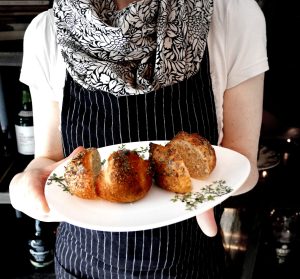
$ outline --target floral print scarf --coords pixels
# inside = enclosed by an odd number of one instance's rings
[[[117,10],[114,0],[56,0],[53,7],[57,32],[57,42],[60,47],[69,72],[73,79],[85,88],[91,90],[99,89],[117,96],[139,94],[144,94],[181,81],[197,73],[206,47],[207,39],[213,8],[213,0],[142,0],[134,2],[122,10]]]

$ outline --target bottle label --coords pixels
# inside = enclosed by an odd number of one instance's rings
[[[40,263],[33,260],[30,260],[30,262],[34,267],[39,268],[43,268],[53,263],[53,260],[52,260],[48,262]]]
[[[23,117],[33,117],[33,111],[27,111],[23,110],[19,112],[18,115],[18,116]]]
[[[46,262],[44,261],[52,255],[51,251],[40,251],[32,249],[29,250],[29,251],[32,256],[33,256],[34,260],[41,263]]]
[[[18,152],[21,154],[26,155],[33,155],[34,153],[34,130],[33,126],[21,126],[15,125],[15,127],[17,143]]]
[[[54,257],[53,250],[48,247],[42,240],[38,239],[37,240],[33,240],[29,241],[29,245],[30,247],[29,251],[30,255],[30,262],[36,267],[43,267],[47,266],[53,262],[54,261]]]

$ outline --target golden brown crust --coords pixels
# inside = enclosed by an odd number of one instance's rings
[[[215,151],[213,147],[207,139],[203,137],[196,133],[190,134],[181,130],[167,145],[177,150],[180,154],[184,162],[190,173],[191,177],[198,179],[203,179],[208,177],[216,166],[216,156]]]
[[[148,192],[152,184],[152,174],[149,161],[140,157],[137,152],[128,150],[117,150],[111,154],[108,159],[108,163],[107,167],[98,178],[97,183],[98,194],[103,199],[115,202],[133,202],[142,199]]]
[[[191,181],[191,177],[198,179],[202,179],[208,177],[216,166],[216,157],[214,148],[207,139],[195,133],[191,134],[181,131],[165,146],[150,142],[149,160],[142,159],[137,152],[125,149],[122,149],[114,152],[109,156],[105,169],[101,165],[100,155],[96,148],[88,148],[80,152],[67,164],[65,172],[65,178],[70,192],[75,195],[82,198],[89,199],[103,198],[103,199],[115,202],[133,202],[142,199],[148,192],[152,184],[153,172],[156,184],[166,190],[178,193],[186,193],[192,190]]]
[[[184,163],[179,153],[174,149],[168,146],[164,146],[154,143],[150,143],[149,159],[150,159],[153,168],[154,174],[154,178],[157,185],[162,188],[169,191],[179,193],[185,193],[191,191],[191,180],[189,172]]]
[[[191,191],[191,177],[198,179],[203,179],[208,177],[216,166],[216,157],[214,148],[207,139],[195,133],[191,134],[182,131],[177,134],[166,146],[150,143],[150,151],[149,158],[153,167],[155,181],[158,186],[169,191],[180,193],[186,193]]]
[[[93,199],[102,198],[109,201],[120,202],[131,202],[136,201],[144,197],[149,190],[152,184],[152,174],[149,160],[145,160],[139,156],[137,152],[126,150],[119,150],[112,153],[107,161],[107,166],[104,170],[101,165],[100,156],[96,148],[88,148],[76,154],[67,165],[65,171],[65,180],[71,193],[81,198],[88,199]]]
[[[97,198],[97,195],[95,185],[95,181],[100,171],[101,167],[101,161],[100,156],[96,148],[88,148],[83,150],[76,154],[66,166],[64,175],[66,183],[67,183],[69,192],[81,198],[88,199],[93,199]]]

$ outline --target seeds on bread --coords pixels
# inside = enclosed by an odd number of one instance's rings
[[[190,192],[192,187],[191,178],[200,179],[204,179],[208,177],[216,166],[216,156],[214,148],[207,139],[195,133],[191,134],[181,131],[165,146],[150,143],[149,159],[154,169],[154,179],[157,186],[169,191],[179,193],[185,193]]]
[[[152,179],[154,178],[156,185],[166,190],[177,193],[186,193],[192,190],[191,178],[204,179],[208,177],[214,169],[216,165],[216,156],[214,148],[207,139],[195,133],[191,134],[181,131],[165,146],[153,143],[149,143],[149,159],[147,160],[139,156],[136,151],[124,149],[112,152],[108,158],[106,166],[102,166],[99,151],[95,148],[87,148],[76,154],[67,165],[65,169],[65,180],[71,193],[81,198],[88,199],[94,199],[101,198],[115,202],[133,202],[142,199],[148,192],[152,184]]]
[[[196,133],[189,134],[188,132],[181,131],[166,145],[177,150],[181,156],[184,162],[190,173],[191,177],[198,179],[204,179],[208,177],[216,166],[216,156],[215,151],[213,147],[209,141],[205,138]]]

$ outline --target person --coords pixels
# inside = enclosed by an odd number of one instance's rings
[[[51,171],[83,147],[101,147],[114,144],[147,140],[170,140],[178,131],[195,132],[206,137],[211,143],[235,150],[246,156],[251,163],[251,171],[246,181],[236,194],[241,194],[250,190],[256,185],[258,174],[256,164],[262,114],[264,74],[268,69],[264,15],[255,0],[139,0],[105,0],[101,1],[85,0],[72,1],[57,0],[53,7],[37,16],[27,28],[24,39],[24,53],[20,80],[29,85],[32,95],[35,135],[35,157],[23,172],[16,175],[10,183],[10,195],[12,206],[32,217],[44,221],[50,221],[54,219],[44,194],[44,184]],[[225,277],[224,253],[219,223],[222,210],[220,205],[194,218],[166,226],[142,231],[124,232],[111,232],[92,230],[61,222],[58,229],[55,252],[55,270],[58,278],[221,278]]]

